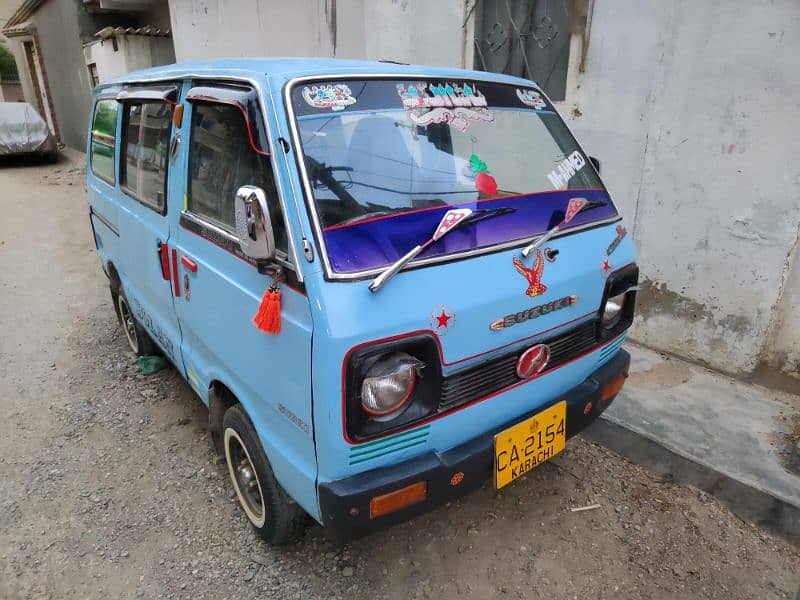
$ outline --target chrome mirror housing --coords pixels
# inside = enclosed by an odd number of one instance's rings
[[[243,253],[249,258],[257,262],[267,260],[273,257],[275,249],[274,235],[264,191],[258,187],[250,185],[244,185],[237,190],[235,198],[235,223],[236,233]]]

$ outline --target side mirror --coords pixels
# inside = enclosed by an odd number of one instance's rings
[[[600,174],[601,168],[601,164],[598,158],[597,158],[593,156],[589,156],[589,159],[598,174]]]
[[[272,258],[275,250],[274,236],[264,191],[258,187],[250,185],[244,185],[237,190],[235,198],[235,223],[236,233],[243,253],[248,257],[258,262]]]

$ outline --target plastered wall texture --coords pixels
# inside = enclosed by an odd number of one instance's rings
[[[800,4],[795,0],[676,0],[595,0],[585,72],[570,77],[564,111],[588,151],[602,158],[604,177],[625,217],[640,251],[642,290],[633,336],[640,341],[732,373],[747,373],[763,362],[796,375],[800,358],[800,261],[794,260],[800,223],[800,41]],[[397,60],[415,63],[469,67],[472,63],[470,26],[463,27],[471,4],[462,0],[374,0],[295,2],[288,0],[189,0],[169,3],[177,60],[254,55],[312,55]]]
[[[751,372],[762,359],[790,374],[797,373],[800,354],[800,278],[794,258],[800,226],[800,66],[800,3],[793,1],[672,2],[621,0],[596,3],[586,69],[567,104],[583,114],[570,120],[588,152],[600,155],[605,179],[632,229],[640,254],[642,288],[633,337],[639,341],[734,373]]]

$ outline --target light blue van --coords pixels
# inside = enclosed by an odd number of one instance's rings
[[[126,338],[137,355],[166,355],[209,409],[209,427],[216,450],[225,456],[231,480],[245,514],[263,538],[276,544],[299,534],[309,515],[337,539],[347,539],[397,523],[489,483],[500,489],[564,449],[565,440],[584,428],[609,406],[627,378],[630,358],[621,346],[633,318],[638,272],[633,244],[599,175],[599,163],[584,153],[543,92],[531,81],[491,73],[369,62],[297,59],[242,59],[174,65],[135,73],[96,88],[87,149],[89,205],[96,246]]]

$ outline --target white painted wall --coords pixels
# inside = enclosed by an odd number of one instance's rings
[[[227,57],[258,56],[335,56],[341,58],[385,59],[416,63],[459,67],[463,65],[463,32],[461,27],[466,13],[463,0],[228,0],[183,0],[169,3],[176,57],[178,61]]]
[[[170,38],[160,37],[129,35],[121,35],[116,38],[118,44],[115,51],[112,39],[103,40],[84,46],[83,50],[86,64],[95,63],[100,82],[107,81],[132,71],[174,62],[175,58]]]
[[[589,152],[602,158],[604,178],[635,234],[644,284],[634,334],[642,342],[734,372],[751,371],[762,357],[775,306],[784,283],[794,290],[784,298],[796,298],[800,276],[786,278],[787,257],[800,228],[800,61],[800,4],[793,0],[730,0],[724,3],[705,1],[617,0],[596,2],[586,72],[577,78],[565,105],[568,110],[577,107],[583,115],[569,120]],[[783,330],[778,339],[799,354],[800,336],[788,332],[800,330],[800,311],[785,309]]]

